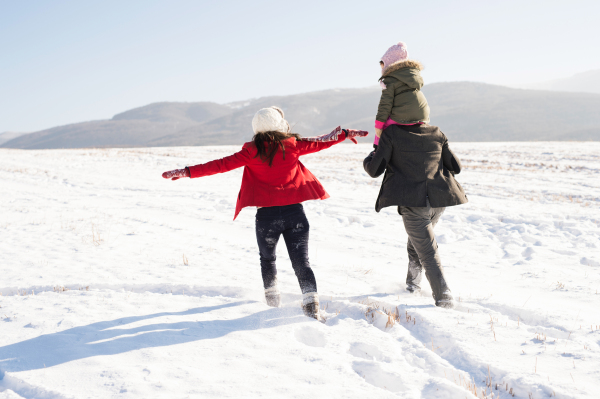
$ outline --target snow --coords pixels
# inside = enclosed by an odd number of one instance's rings
[[[121,149],[45,150],[0,150],[0,398],[153,398],[218,397],[363,398],[368,397],[437,398],[492,397],[508,398],[510,388],[517,398],[596,398],[600,384],[600,143],[453,143],[453,148],[465,163],[458,179],[469,195],[469,204],[448,208],[435,230],[447,279],[459,306],[453,310],[435,308],[427,285],[420,296],[405,292],[406,237],[400,216],[391,208],[375,214],[374,205],[381,179],[369,179],[361,165],[371,145],[342,145],[304,158],[305,165],[322,181],[332,198],[304,203],[311,226],[310,254],[327,323],[323,324],[302,315],[300,290],[283,244],[277,249],[282,308],[268,308],[264,299],[254,228],[254,209],[244,209],[236,222],[232,221],[242,170],[200,179],[162,180],[161,172],[229,155],[240,146]]]

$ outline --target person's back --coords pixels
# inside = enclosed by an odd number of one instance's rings
[[[279,149],[275,154],[271,164],[260,159],[257,155],[257,150],[254,142],[248,142],[244,144],[243,148],[249,152],[251,159],[246,165],[251,173],[255,176],[256,181],[271,185],[277,186],[293,184],[294,179],[300,172],[311,173],[304,166],[300,160],[300,156],[310,152],[309,150],[314,144],[313,142],[296,140],[295,136],[282,141],[284,149]]]
[[[460,173],[460,162],[450,149],[447,138],[436,126],[424,125],[399,126],[395,125],[387,128],[381,138],[378,149],[370,154],[364,161],[365,170],[373,177],[377,177],[385,171],[386,175],[383,180],[379,196],[376,203],[377,213],[384,207],[396,206],[424,207],[428,197],[432,207],[444,207],[462,204],[468,201],[459,183],[454,178],[454,173]]]
[[[326,143],[303,140],[293,137],[280,141],[283,147],[278,149],[273,156],[272,160],[265,162],[258,153],[255,142],[245,143],[240,153],[246,160],[242,181],[247,183],[242,185],[238,197],[238,202],[236,206],[236,218],[243,206],[278,206],[291,204],[309,199],[323,199],[330,198],[328,194],[315,176],[300,161],[300,156],[319,151],[332,145],[344,139],[344,134],[340,134],[340,139]]]
[[[445,135],[435,126],[423,125],[399,126],[389,126],[382,134],[378,147],[365,159],[363,164],[366,172],[373,178],[385,174],[375,206],[377,212],[387,206],[398,206],[398,212],[402,217],[408,237],[407,247],[409,262],[406,282],[408,292],[420,292],[421,271],[424,270],[431,287],[436,306],[447,307],[454,307],[452,294],[446,282],[433,229],[444,211],[445,207],[462,204],[468,201],[463,189],[453,177],[461,171],[460,161],[450,149]]]

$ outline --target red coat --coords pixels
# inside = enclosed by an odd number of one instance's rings
[[[200,165],[188,167],[191,179],[226,172],[244,166],[244,172],[240,191],[238,195],[234,219],[236,219],[242,208],[249,206],[265,207],[289,205],[299,203],[307,200],[326,199],[329,195],[317,179],[299,160],[300,156],[320,151],[340,142],[346,138],[345,133],[341,133],[337,141],[326,142],[298,141],[293,137],[283,141],[285,148],[285,160],[279,148],[274,158],[272,166],[256,157],[257,151],[253,142],[245,143],[240,151],[232,155]]]

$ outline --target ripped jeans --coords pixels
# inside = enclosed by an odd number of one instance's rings
[[[317,287],[315,277],[309,263],[308,254],[309,224],[301,204],[292,204],[294,205],[265,207],[257,209],[256,220],[256,234],[259,250],[262,275],[265,290],[271,288],[277,281],[276,256],[276,247],[281,235],[283,235],[290,259],[301,289],[302,293],[317,292]]]

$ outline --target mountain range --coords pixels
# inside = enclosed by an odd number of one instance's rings
[[[25,133],[20,132],[16,132],[6,131],[8,132],[4,132],[0,133],[0,145],[4,143],[22,135],[27,134]]]
[[[520,87],[527,89],[549,90],[556,91],[579,92],[595,93],[600,94],[600,70],[592,70],[576,74],[570,77],[523,85]]]
[[[186,146],[240,144],[252,138],[251,120],[256,110],[275,104],[283,109],[294,131],[304,136],[319,135],[330,131],[337,126],[374,131],[373,125],[381,89],[377,87],[360,89],[337,89],[283,96],[272,96],[226,104],[207,102],[169,102],[155,103],[123,112],[110,119],[70,124],[19,136],[0,144],[4,148],[37,149],[103,147]],[[600,94],[521,89],[473,82],[444,82],[426,85],[423,89],[431,109],[431,124],[438,125],[452,141],[523,141],[600,140]],[[362,141],[372,141],[372,135]]]

